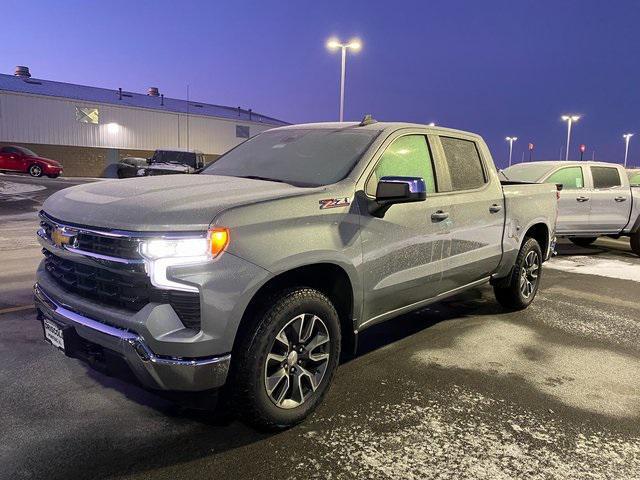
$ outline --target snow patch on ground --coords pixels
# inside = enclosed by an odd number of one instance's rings
[[[40,185],[25,184],[12,182],[3,180],[0,180],[0,195],[9,195],[24,194],[42,190],[43,190],[47,187]]]
[[[305,439],[312,442],[308,454],[296,454],[291,459],[296,465],[288,478],[323,479],[346,479],[361,478],[417,480],[422,479],[564,479],[587,478],[591,479],[636,478],[640,468],[640,439],[584,427],[573,428],[566,424],[551,411],[534,413],[507,401],[490,398],[454,384],[446,391],[430,392],[418,390],[396,404],[381,405],[372,410],[352,412],[353,421],[318,433],[309,432]]]
[[[582,256],[569,256],[560,258],[556,257],[545,263],[545,268],[549,268],[574,273],[586,274],[633,281],[640,282],[640,266],[636,263],[613,259]]]

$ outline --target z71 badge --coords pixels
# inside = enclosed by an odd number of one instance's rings
[[[320,209],[327,209],[332,208],[345,207],[350,205],[350,201],[349,197],[340,198],[324,199],[319,201]]]

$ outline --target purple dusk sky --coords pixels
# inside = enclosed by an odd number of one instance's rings
[[[623,132],[640,132],[640,59],[639,48],[640,2],[630,0],[512,1],[315,1],[176,2],[168,1],[83,1],[3,0],[3,24],[0,30],[0,72],[12,73],[15,65],[28,65],[36,78],[142,92],[155,85],[167,96],[184,98],[188,83],[192,99],[252,109],[293,123],[335,120],[338,114],[339,55],[326,51],[325,42],[330,36],[362,38],[364,50],[348,57],[345,118],[353,121],[370,112],[378,119],[438,124],[478,132],[485,137],[499,165],[504,166],[509,151],[504,136],[517,136],[513,160],[520,161],[529,141],[536,143],[535,159],[556,159],[565,144],[566,128],[559,116],[566,112],[584,115],[574,127],[571,152],[577,158],[579,143],[587,144],[585,157],[620,162],[624,153]],[[631,141],[630,161],[640,166],[640,135]]]

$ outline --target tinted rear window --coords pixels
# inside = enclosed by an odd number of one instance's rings
[[[449,169],[451,180],[453,190],[466,190],[478,188],[485,184],[486,180],[485,174],[475,142],[456,138],[446,137],[441,137],[441,141]]]
[[[621,185],[621,182],[619,174],[618,169],[609,167],[591,167],[591,171],[593,179],[594,188],[609,188],[619,186]]]
[[[554,167],[549,165],[537,165],[534,163],[529,164],[520,164],[509,167],[502,172],[509,180],[527,182],[537,182],[549,172]]]

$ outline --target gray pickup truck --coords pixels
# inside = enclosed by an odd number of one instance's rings
[[[509,309],[526,308],[537,293],[543,264],[552,251],[557,210],[557,186],[500,182],[489,151],[480,136],[455,130],[404,123],[379,123],[367,118],[360,123],[331,123],[290,126],[267,131],[234,148],[200,174],[107,181],[72,187],[54,194],[44,203],[38,235],[45,256],[36,274],[35,301],[46,339],[69,355],[101,364],[122,360],[144,386],[160,391],[223,391],[244,420],[262,428],[284,428],[302,420],[317,406],[327,391],[342,353],[354,352],[359,333],[373,325],[490,281],[499,302]]]
[[[619,237],[629,236],[632,250],[640,256],[640,189],[634,176],[625,170],[622,166],[610,163],[589,161],[579,162],[555,161],[542,161],[515,165],[504,170],[505,177],[512,180],[555,183],[563,186],[560,196],[557,230],[558,236],[568,237],[574,244],[587,247],[601,236]]]

